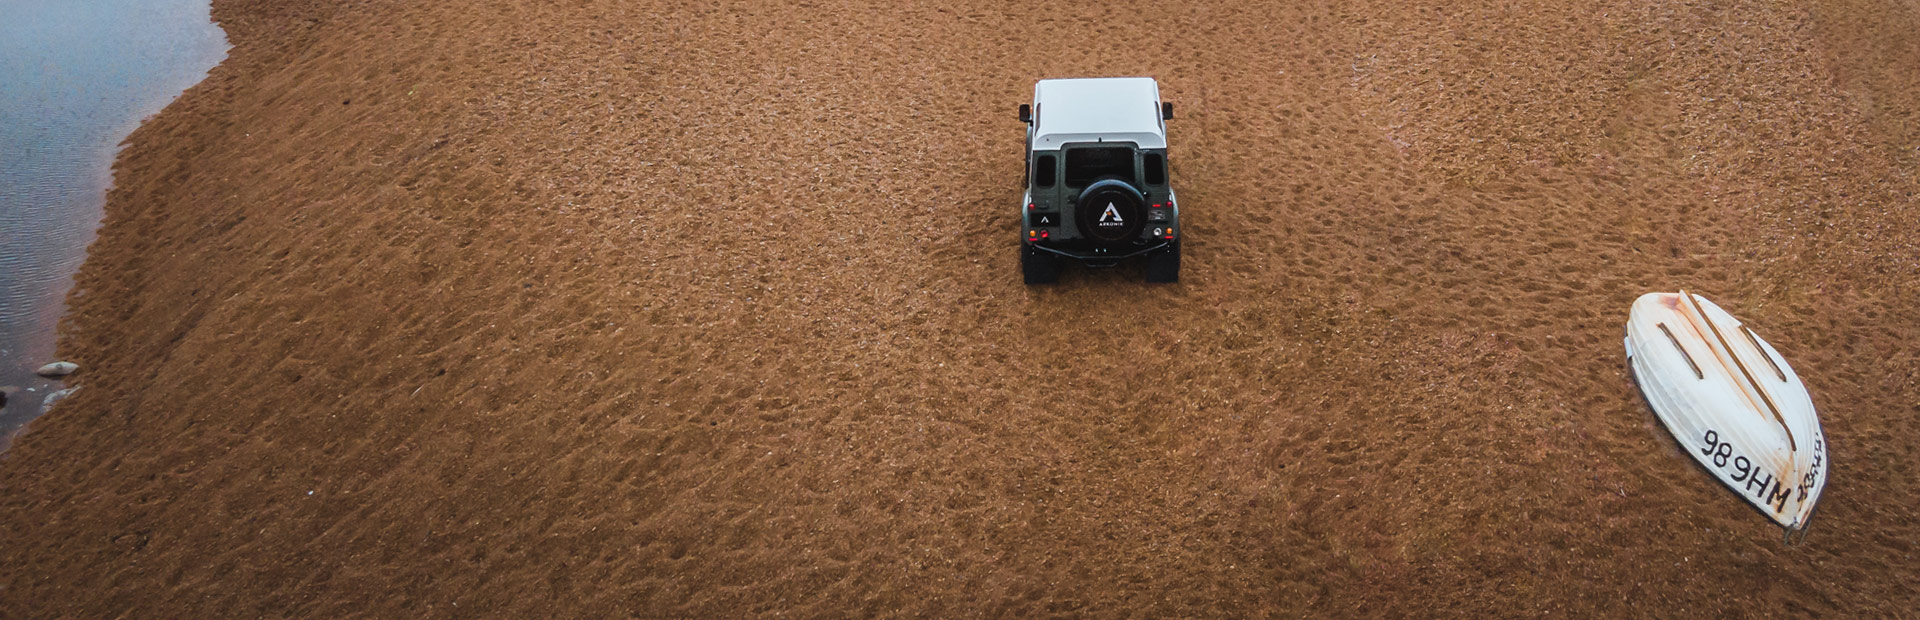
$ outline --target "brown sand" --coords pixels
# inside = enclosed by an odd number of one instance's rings
[[[895,3],[397,2],[218,0],[214,10],[236,45],[226,65],[133,135],[62,337],[63,354],[85,365],[79,395],[36,424],[0,462],[0,617],[983,615],[1354,615],[1903,616],[1920,606],[1920,460],[1913,425],[1920,412],[1920,204],[1920,8],[1911,1],[1723,2],[1108,3],[1106,7],[899,7]],[[1022,287],[1013,254],[1021,133],[1012,111],[1042,76],[1156,75],[1181,115],[1172,125],[1175,175],[1191,225],[1184,284],[1147,287],[1134,270],[1076,271],[1055,288]],[[1626,378],[1620,340],[1628,303],[1641,292],[1685,288],[1706,292],[1780,346],[1816,393],[1836,464],[1809,542],[1797,547],[1673,447]]]

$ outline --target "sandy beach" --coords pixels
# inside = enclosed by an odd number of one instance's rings
[[[454,3],[214,0],[233,49],[209,77],[135,132],[120,155],[104,221],[60,323],[60,356],[81,363],[77,392],[0,454],[0,617],[1284,617],[1311,616],[1910,617],[1920,606],[1920,346],[1920,6],[1910,1],[1109,3],[1045,8],[1022,3],[501,1]],[[1812,390],[1832,452],[1832,474],[1807,542],[1797,546],[1677,448],[1628,378],[1621,341],[1628,306],[1640,293],[1686,289],[1705,293],[1777,345]],[[1153,75],[1176,110],[1169,157],[1187,231],[1181,284],[1146,286],[1137,267],[1069,271],[1057,287],[1022,286],[1015,252],[1023,131],[1013,112],[1042,77]]]

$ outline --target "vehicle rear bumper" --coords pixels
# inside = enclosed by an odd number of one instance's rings
[[[1041,251],[1072,259],[1086,261],[1115,261],[1139,256],[1170,247],[1175,244],[1177,240],[1155,240],[1117,246],[1097,244],[1069,240],[1050,242],[1022,242],[1028,247]]]

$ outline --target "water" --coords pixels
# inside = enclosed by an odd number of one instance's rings
[[[62,386],[32,374],[40,365],[54,360],[54,332],[74,275],[97,228],[118,145],[143,119],[157,112],[224,59],[228,46],[224,33],[210,21],[209,0],[0,0],[0,388],[11,392],[0,412],[0,448],[42,410],[43,400]]]

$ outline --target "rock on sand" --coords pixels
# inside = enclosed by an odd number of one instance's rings
[[[42,410],[43,412],[52,408],[59,402],[67,398],[80,389],[80,386],[73,387],[64,389],[48,394],[42,403]]]
[[[72,374],[78,370],[77,364],[70,362],[60,361],[47,364],[36,370],[36,374],[48,378],[59,378]]]

